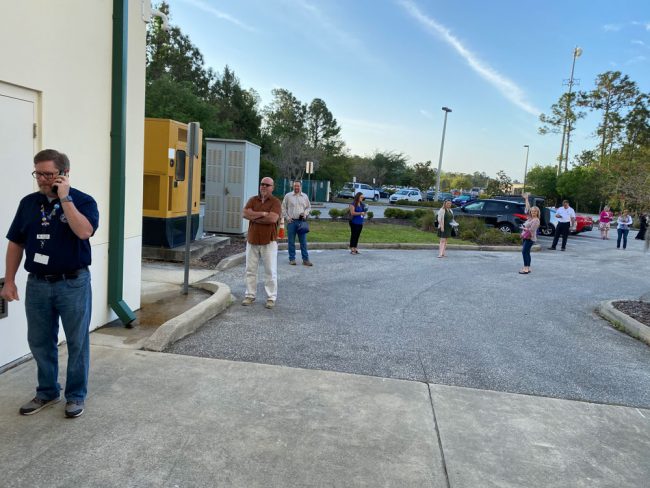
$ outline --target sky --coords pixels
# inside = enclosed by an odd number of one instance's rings
[[[442,163],[442,171],[472,173],[479,170],[493,177],[502,169],[513,179],[523,180],[526,152],[529,144],[528,168],[556,164],[562,135],[538,135],[539,113],[546,113],[567,89],[576,45],[583,50],[575,65],[575,90],[592,90],[598,74],[614,69],[628,75],[645,92],[650,92],[650,0],[547,0],[543,2],[504,0],[241,0],[169,0],[172,24],[180,27],[202,53],[207,66],[220,73],[226,64],[234,71],[244,88],[252,88],[260,95],[262,107],[271,102],[273,88],[286,88],[305,104],[318,97],[324,100],[342,128],[342,137],[350,153],[367,157],[380,150],[405,154],[411,164],[427,161],[439,162],[445,106],[453,110],[448,115]],[[597,145],[594,132],[600,116],[596,112],[579,122],[570,145],[571,156]]]

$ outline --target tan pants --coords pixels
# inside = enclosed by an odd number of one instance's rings
[[[246,271],[245,275],[246,283],[246,297],[255,298],[257,290],[258,272],[260,258],[263,262],[264,268],[264,287],[268,299],[275,301],[277,297],[277,262],[278,246],[276,241],[273,241],[266,245],[253,245],[247,242],[246,249]]]

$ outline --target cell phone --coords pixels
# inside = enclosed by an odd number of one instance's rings
[[[52,188],[52,192],[56,194],[58,194],[58,185],[53,185]],[[66,172],[60,172],[58,176],[66,176],[69,174]]]

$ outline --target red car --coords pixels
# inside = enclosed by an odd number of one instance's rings
[[[591,231],[593,228],[593,220],[589,217],[581,215],[576,215],[576,229],[571,234],[578,234],[582,232]]]
[[[593,222],[591,218],[586,216],[576,214],[576,229],[571,231],[573,235],[593,230]],[[553,235],[555,231],[555,226],[557,225],[557,221],[555,217],[555,209],[550,208],[551,222],[550,226],[540,231],[543,235]]]

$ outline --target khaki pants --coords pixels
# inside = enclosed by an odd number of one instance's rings
[[[277,297],[277,260],[278,246],[276,241],[273,241],[266,245],[253,245],[247,242],[246,249],[246,297],[255,298],[257,290],[258,271],[260,259],[263,261],[264,269],[264,287],[268,299],[275,301]]]

